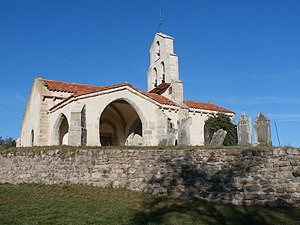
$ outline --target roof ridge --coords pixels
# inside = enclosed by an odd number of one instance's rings
[[[229,113],[234,113],[234,114],[236,113],[232,111],[220,106],[214,104],[209,102],[210,103],[196,101],[188,100],[184,100],[184,103],[190,108],[202,109],[215,111]]]
[[[85,84],[73,82],[65,81],[56,80],[50,79],[42,78],[43,81],[47,81],[54,82],[64,83],[78,85],[84,86],[97,87],[104,87],[102,86],[95,85],[89,84]]]

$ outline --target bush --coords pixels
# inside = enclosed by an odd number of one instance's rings
[[[6,149],[11,147],[15,147],[16,145],[16,141],[12,138],[11,137],[4,139],[1,137],[0,138],[0,149]]]
[[[232,122],[230,118],[230,117],[223,113],[219,113],[217,114],[212,116],[208,118],[205,123],[205,126],[209,134],[208,136],[209,142],[211,139],[213,134],[220,129],[227,131],[227,134],[224,141],[224,145],[227,146],[232,146],[237,145],[238,141],[237,135],[237,131],[236,127]]]

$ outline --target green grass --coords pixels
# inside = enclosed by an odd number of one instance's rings
[[[48,185],[26,184],[18,185],[4,184],[0,184],[0,224],[80,224],[130,224],[143,225],[166,224],[222,224],[226,225],[235,224],[257,224],[261,225],[268,224],[299,224],[300,220],[300,208],[286,208],[254,206],[235,206],[212,203],[198,200],[181,200],[169,198],[155,197],[148,194],[134,192],[122,189],[103,188],[79,185]]]

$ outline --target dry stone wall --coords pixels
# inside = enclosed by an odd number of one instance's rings
[[[214,149],[174,150],[124,150],[98,149],[78,150],[66,153],[62,153],[59,148],[53,148],[53,150],[33,152],[21,150],[14,153],[0,153],[0,183],[11,183],[15,184],[23,183],[60,184],[74,183],[99,186],[103,187],[126,188],[133,190],[152,193],[158,195],[172,196],[182,198],[190,197],[240,205],[263,204],[285,204],[300,205],[300,149],[292,148],[252,149],[237,150],[229,149]]]

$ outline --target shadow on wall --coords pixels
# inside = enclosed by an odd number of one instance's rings
[[[187,216],[199,217],[195,222],[199,223],[202,221],[208,224],[270,224],[263,218],[274,215],[265,215],[269,212],[264,212],[265,206],[244,206],[253,204],[265,204],[269,207],[275,206],[280,206],[284,210],[293,206],[283,199],[276,198],[267,192],[275,192],[272,188],[272,184],[255,178],[257,170],[262,161],[252,160],[260,152],[249,150],[243,150],[239,156],[224,158],[224,160],[232,160],[231,163],[220,163],[216,162],[220,157],[211,152],[205,161],[195,165],[195,159],[189,153],[176,161],[172,161],[162,156],[160,159],[161,163],[165,163],[164,168],[158,168],[154,169],[152,178],[149,182],[147,191],[156,195],[169,196],[186,199],[183,203],[171,203],[165,203],[164,198],[157,198],[151,202],[145,203],[146,211],[137,213],[132,224],[161,224],[165,217],[169,217],[176,213],[183,216]],[[212,201],[241,205],[243,206],[235,206],[231,205],[215,204],[201,200],[194,201],[195,197],[197,199],[208,199]],[[291,215],[300,219],[299,215]]]

